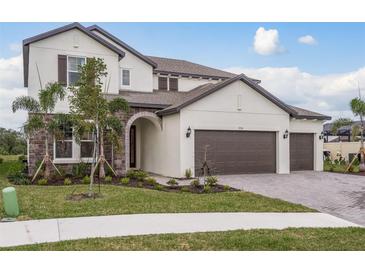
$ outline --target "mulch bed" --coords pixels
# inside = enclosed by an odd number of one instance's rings
[[[94,181],[94,185],[97,190],[98,185],[113,185],[123,187],[131,187],[148,189],[169,192],[188,192],[197,194],[226,192],[241,191],[238,189],[218,184],[209,187],[209,190],[204,189],[204,185],[194,186],[188,185],[184,185],[168,186],[157,183],[153,184],[143,181],[139,181],[135,179],[130,179],[129,184],[123,184],[119,182],[122,177],[113,177],[112,182],[107,183],[103,180],[100,180],[96,177]],[[55,177],[48,180],[47,185],[41,185],[45,187],[50,186],[64,186],[64,178],[59,177]],[[69,198],[70,200],[79,201],[77,200],[100,198],[98,197],[91,197],[86,193],[71,194]],[[66,177],[72,180],[72,185],[89,185],[82,182],[83,177]],[[37,183],[38,179],[31,185],[35,185],[39,186]]]

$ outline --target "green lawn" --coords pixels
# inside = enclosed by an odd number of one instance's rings
[[[311,250],[365,250],[365,228],[301,228],[299,229],[271,230],[241,230],[222,232],[214,232],[183,234],[173,234],[102,238],[80,240],[23,246],[4,249],[1,250],[238,250],[277,250],[281,251],[288,250],[300,250],[304,251]]]
[[[73,192],[78,193],[87,191],[87,185],[63,186],[16,186],[21,213],[19,220],[64,217],[103,215],[145,213],[202,212],[297,212],[315,211],[301,205],[294,204],[277,199],[273,199],[247,192],[232,192],[208,194],[174,193],[169,193],[160,191],[107,185],[102,185],[101,190],[103,197],[94,200],[72,201],[66,200],[65,197]],[[19,164],[15,161],[5,161],[0,166],[0,189],[10,185],[6,177],[7,171],[11,166]],[[0,198],[0,217],[4,216],[1,197]]]

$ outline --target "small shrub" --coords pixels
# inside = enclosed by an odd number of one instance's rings
[[[191,186],[196,188],[200,186],[200,182],[199,179],[194,179],[193,182],[192,180],[190,184]]]
[[[4,161],[4,159],[0,157],[0,163],[1,165]]]
[[[60,167],[58,167],[58,169],[60,173],[60,175],[56,170],[56,174],[61,177],[64,177],[66,174],[66,170],[64,168]]]
[[[181,192],[190,192],[190,189],[186,186],[185,186],[181,188]]]
[[[83,177],[82,182],[84,184],[90,184],[90,177],[87,175]]]
[[[171,178],[167,183],[168,185],[173,186],[177,186],[178,184],[178,182],[173,178]]]
[[[211,192],[211,186],[207,185],[205,185],[204,188],[204,192],[207,193]]]
[[[217,177],[213,176],[209,176],[205,178],[205,181],[206,185],[211,186],[211,187],[217,185],[218,179]]]
[[[138,188],[142,188],[143,187],[143,183],[142,182],[138,182],[137,185]]]
[[[158,184],[157,183],[154,187],[155,190],[159,190],[160,191],[164,189],[164,187],[162,185]]]
[[[43,179],[39,179],[37,182],[37,185],[47,185],[48,184],[48,180],[44,178]]]
[[[86,176],[88,172],[89,166],[89,164],[82,162],[79,163],[74,165],[73,164],[72,171],[72,175],[76,177],[79,177]]]
[[[151,177],[148,177],[143,180],[148,184],[152,185],[156,185],[157,183],[156,179]]]
[[[112,183],[112,179],[114,179],[110,176],[106,176],[104,179],[104,181],[107,185],[108,184]]]
[[[18,161],[22,162],[27,159],[25,155],[21,155],[18,157]]]
[[[192,172],[190,168],[188,169],[186,169],[185,172],[185,176],[188,180],[189,179],[192,177]]]
[[[139,181],[143,181],[147,176],[148,178],[148,174],[145,172],[141,170],[129,170],[126,175],[128,177],[132,179],[135,179]]]
[[[72,183],[71,179],[67,178],[65,178],[64,181],[64,185],[71,185]]]
[[[120,179],[120,183],[124,185],[128,185],[130,181],[130,178],[126,177]]]
[[[232,188],[228,185],[224,185],[223,187],[224,191],[228,191]]]
[[[12,173],[14,174],[8,176],[8,178],[13,184],[18,185],[27,185],[31,183],[30,179],[25,175],[21,172],[19,171],[15,173]]]

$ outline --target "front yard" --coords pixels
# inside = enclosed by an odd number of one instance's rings
[[[180,250],[184,251],[193,250],[230,250],[234,251],[247,250],[275,250],[279,251],[294,250],[310,251],[325,250],[332,251],[359,250],[365,250],[365,228],[297,228],[296,229],[274,230],[241,230],[222,232],[190,233],[191,234],[175,234],[153,235],[107,238],[100,238],[31,245],[0,249],[1,250],[42,250],[46,251],[55,250],[105,250],[109,251],[116,250]]]
[[[123,214],[146,213],[168,213],[191,212],[308,212],[315,211],[301,205],[294,204],[277,199],[269,198],[248,192],[232,192],[199,194],[195,194],[182,192],[176,193],[145,189],[110,185],[101,185],[102,198],[73,201],[67,200],[66,197],[72,193],[83,193],[87,191],[87,185],[56,186],[18,185],[16,187],[21,213],[18,220],[50,218]],[[0,187],[1,189],[12,184],[5,178],[10,167],[17,164],[16,160],[6,159],[0,166]],[[4,216],[2,201],[0,196],[0,217]]]

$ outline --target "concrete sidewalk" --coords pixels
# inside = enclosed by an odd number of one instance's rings
[[[65,218],[24,221],[9,223],[0,223],[0,247],[4,247],[39,243],[90,238],[154,234],[175,233],[184,233],[233,230],[238,229],[282,229],[290,227],[358,227],[358,225],[330,215],[321,213],[179,213],[177,214],[142,214],[120,215],[88,217]]]

